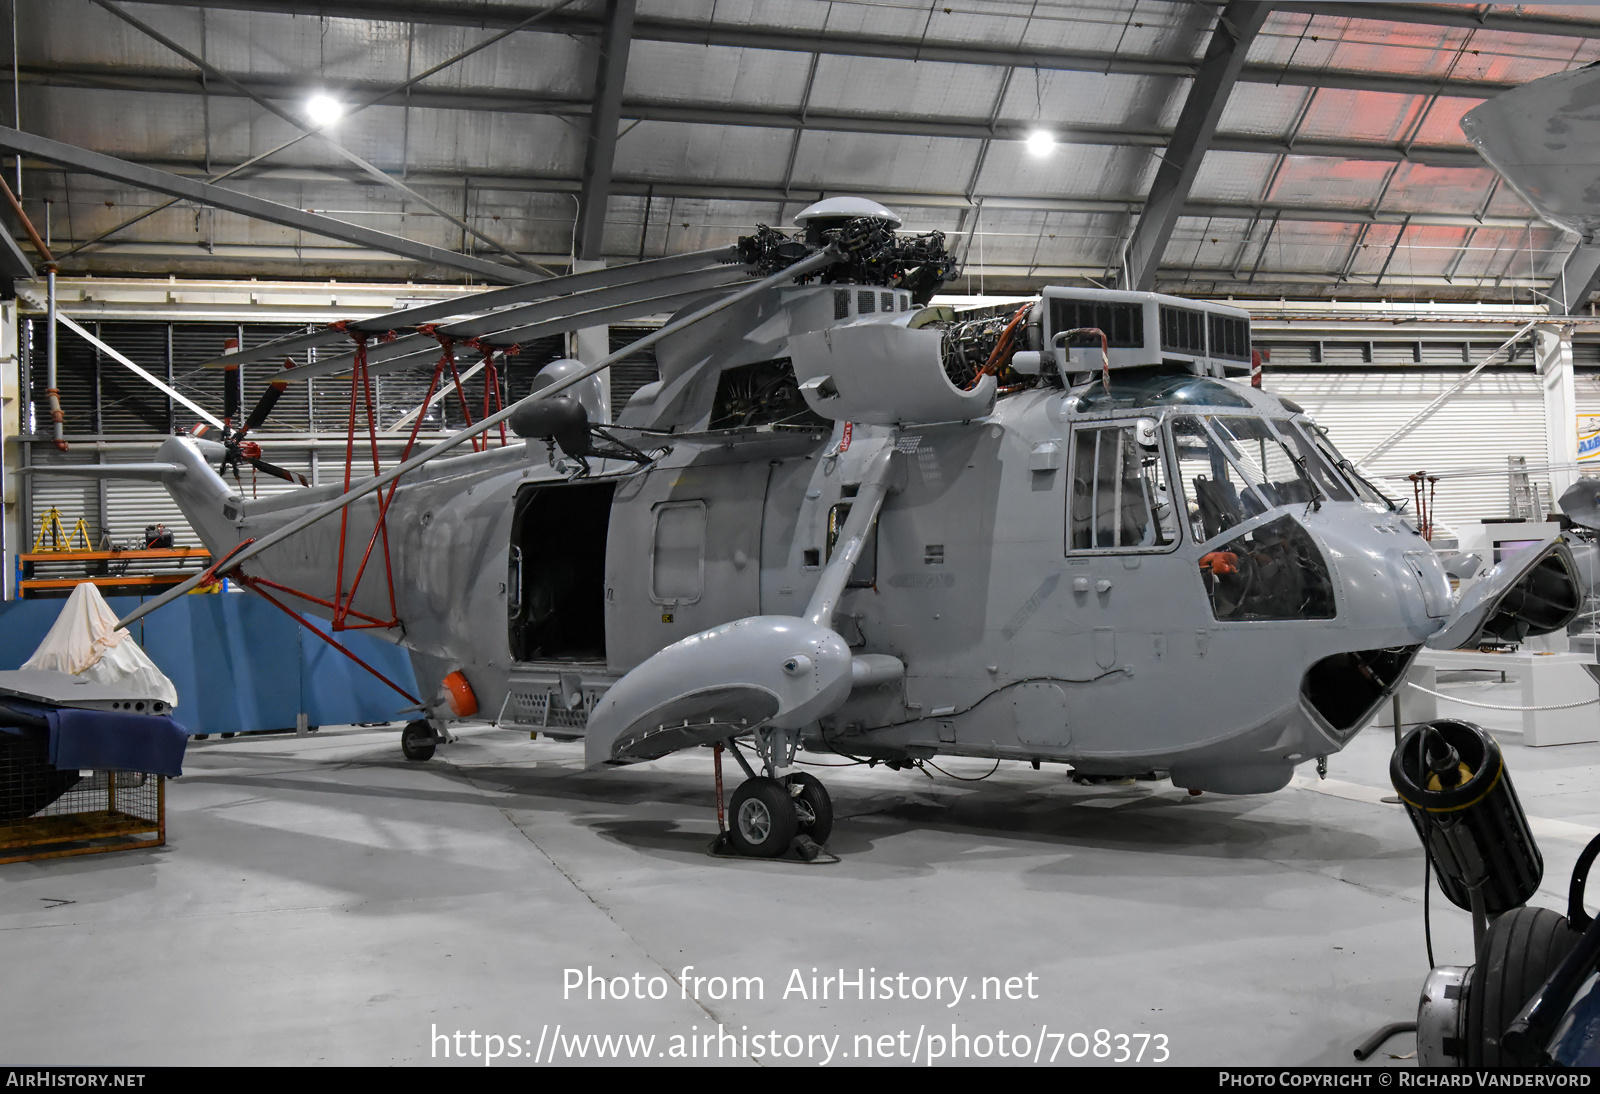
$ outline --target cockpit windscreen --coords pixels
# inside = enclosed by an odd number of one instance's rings
[[[1316,448],[1286,423],[1281,423],[1288,435],[1280,433],[1279,424],[1258,416],[1175,417],[1172,427],[1180,475],[1189,504],[1190,527],[1196,542],[1206,542],[1232,527],[1272,508],[1291,505],[1319,506],[1325,501],[1352,501],[1352,490]]]

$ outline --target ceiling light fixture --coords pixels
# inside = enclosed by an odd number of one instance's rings
[[[1042,158],[1051,155],[1055,145],[1055,137],[1051,132],[1041,129],[1037,129],[1029,133],[1025,141],[1027,149],[1033,156]]]
[[[310,121],[318,127],[326,127],[338,121],[345,112],[344,104],[325,93],[316,93],[306,103],[306,113]]]

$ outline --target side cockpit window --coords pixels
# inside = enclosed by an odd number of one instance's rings
[[[1149,418],[1134,422],[1080,427],[1073,432],[1072,484],[1069,502],[1067,545],[1069,551],[1099,551],[1158,550],[1170,547],[1178,540],[1175,512],[1154,424]]]

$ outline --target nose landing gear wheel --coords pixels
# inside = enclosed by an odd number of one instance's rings
[[[736,850],[747,856],[772,858],[782,854],[791,844],[799,828],[799,816],[786,786],[771,778],[758,777],[746,780],[735,792],[730,805],[730,823],[729,838]]]
[[[801,788],[793,797],[799,824],[799,832],[819,845],[825,844],[831,833],[834,818],[831,799],[821,780],[805,771],[786,776],[782,782],[790,789],[797,785]]]
[[[401,746],[403,754],[408,761],[426,761],[434,755],[436,742],[432,728],[426,720],[417,720],[408,723],[402,731]]]

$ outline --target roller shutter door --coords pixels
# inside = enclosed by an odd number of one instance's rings
[[[1477,468],[1505,468],[1507,456],[1525,456],[1530,465],[1543,465],[1547,458],[1543,397],[1539,379],[1531,372],[1487,372],[1445,404],[1435,415],[1370,466],[1372,472],[1392,477],[1378,484],[1397,501],[1411,499],[1411,487],[1403,476],[1419,470],[1435,472]],[[1319,424],[1328,428],[1330,438],[1347,457],[1357,461],[1461,378],[1462,372],[1399,369],[1360,373],[1285,372],[1268,375],[1267,388],[1300,404]],[[1508,515],[1507,479],[1501,474],[1440,481],[1436,497],[1437,520],[1451,526]],[[1600,413],[1600,390],[1581,382],[1579,387]],[[1548,475],[1534,474],[1532,478],[1548,491]]]

